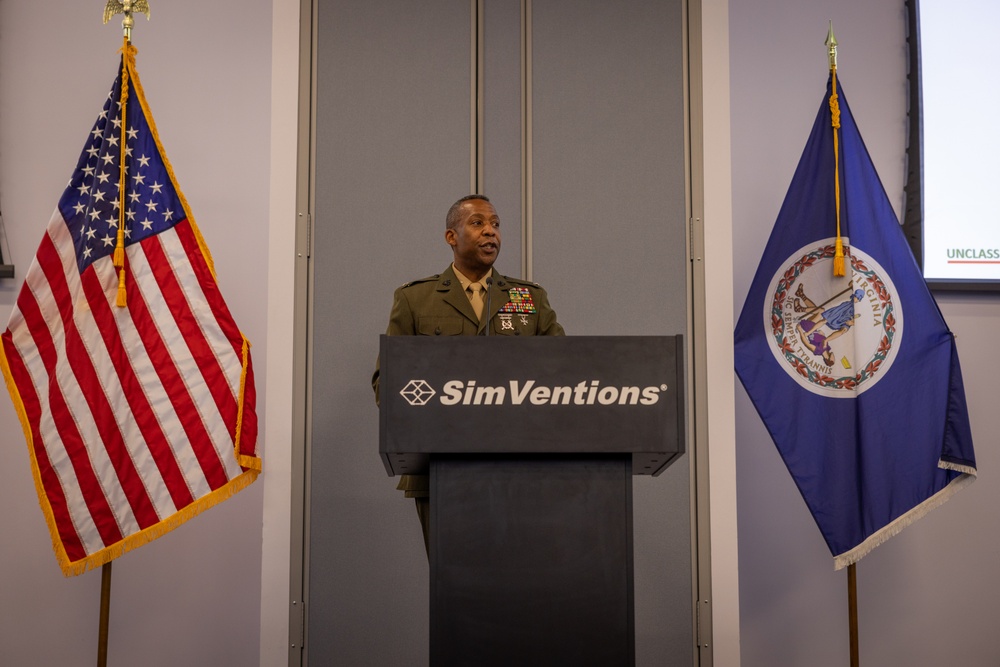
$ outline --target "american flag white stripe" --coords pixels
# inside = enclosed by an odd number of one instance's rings
[[[233,470],[226,470],[226,450],[231,449],[233,441],[227,426],[214,401],[209,386],[205,381],[203,371],[197,361],[198,352],[205,346],[200,336],[201,328],[189,322],[191,315],[182,294],[168,277],[145,282],[155,284],[158,289],[149,291],[148,295],[157,299],[149,303],[150,311],[156,318],[156,325],[171,350],[186,349],[186,354],[176,354],[175,365],[180,375],[178,380],[188,394],[191,406],[187,428],[201,429],[208,437],[205,448],[196,451],[204,471],[213,487],[219,482],[213,482],[213,471],[216,466],[221,466],[219,472],[225,472],[228,479]],[[165,262],[159,242],[161,234],[142,243],[144,254],[143,258],[149,266],[152,276],[156,274],[155,264],[161,264],[160,271],[173,276]]]
[[[186,249],[179,241],[179,235],[191,232],[186,221],[182,221],[171,230],[176,233],[156,236],[160,243],[158,248],[145,244],[155,272],[159,273],[157,282],[164,291],[165,301],[173,313],[179,329],[191,352],[191,359],[195,360],[203,376],[222,378],[226,376],[224,364],[238,363],[240,356],[234,353],[234,344],[230,340],[220,353],[218,345],[214,346],[212,342],[226,335],[212,314],[207,316],[211,311],[203,307],[207,303],[191,261],[196,259],[204,266],[204,260],[196,246],[189,245]],[[208,386],[210,395],[223,417],[232,427],[237,407],[236,399],[239,386],[239,377],[230,375],[231,384],[226,388],[221,381]],[[178,275],[191,275],[192,279],[188,281],[177,281],[172,278]],[[230,430],[229,437],[234,437],[234,432]]]
[[[224,332],[203,290],[199,280],[195,279],[179,283],[190,310],[195,316],[205,342],[209,345],[226,380],[234,403],[238,399],[241,359],[239,352]],[[195,275],[191,257],[183,246],[174,227],[174,233],[157,235],[174,275]],[[199,256],[194,259],[203,263],[203,258]]]
[[[51,385],[44,358],[48,356],[40,353],[25,359],[28,378],[40,407],[40,413],[37,430],[41,442],[35,443],[44,449],[57,477],[65,498],[69,517],[87,553],[102,548],[104,543],[89,509],[95,501],[94,493],[87,494],[84,490],[91,480],[78,478],[77,466],[72,463],[68,444],[59,433],[60,428],[76,430],[73,421],[56,416],[55,411],[62,412],[66,402],[64,390],[58,381]],[[45,338],[51,338],[51,331],[37,327],[34,334],[26,327],[12,330],[12,341],[19,350],[41,349],[46,343]],[[27,284],[18,300],[27,311],[22,314],[29,327],[35,319],[29,308],[34,307],[41,317],[42,311],[36,298],[38,286],[32,289]],[[82,473],[90,473],[88,477],[93,476],[93,469],[82,469]],[[27,389],[22,381],[22,394]],[[53,370],[56,362],[50,359]],[[42,323],[48,320],[40,318]]]
[[[77,327],[85,341],[95,371],[98,375],[105,398],[112,407],[116,423],[124,442],[124,446],[154,508],[157,516],[150,518],[157,521],[177,510],[153,454],[140,425],[142,421],[135,409],[143,410],[146,396],[135,394],[122,385],[122,375],[127,378],[132,369],[129,365],[121,363],[124,349],[112,348],[118,353],[113,356],[104,338],[109,333],[95,319],[95,312],[112,310],[112,316],[128,318],[127,309],[111,309],[106,294],[115,294],[117,289],[117,277],[110,262],[103,260],[92,265],[82,279],[104,288],[96,295],[87,295],[89,309],[78,309],[76,317]],[[119,526],[123,534],[130,534],[140,528],[120,521]],[[80,280],[73,261],[66,278]],[[63,234],[61,251],[66,253],[65,243],[70,240],[67,234]],[[121,485],[126,481],[116,478],[108,482],[113,485]],[[94,460],[98,469],[109,463]],[[74,253],[70,246],[69,253]]]
[[[208,489],[217,488],[227,481],[216,449],[210,444],[208,432],[199,412],[197,406],[188,389],[188,384],[174,363],[173,354],[164,341],[154,321],[156,314],[150,311],[141,293],[137,293],[129,308],[135,319],[137,331],[154,364],[153,373],[149,378],[155,377],[157,394],[162,400],[158,406],[159,412],[176,414],[179,427],[174,433],[176,438],[183,438],[192,443],[191,452],[198,467],[192,469],[191,480],[203,475]],[[156,290],[150,290],[148,294],[154,294]]]
[[[56,432],[51,400],[40,400],[41,397],[50,397],[59,390],[58,386],[50,387],[48,375],[42,372],[32,374],[28,369],[30,385],[21,382],[21,394],[27,398],[28,391],[41,412],[37,421],[37,432],[41,436],[35,444],[43,450],[62,491],[66,504],[71,526],[63,526],[63,530],[72,528],[88,552],[104,546],[89,511],[79,512],[79,507],[87,508],[81,486],[73,466],[69,464],[69,453],[65,447],[47,447],[46,444]],[[24,362],[26,369],[39,368],[41,363],[38,353],[32,353],[36,348],[31,334],[25,326],[11,328],[13,345],[18,349],[26,351]],[[15,310],[17,316],[24,320],[19,308]],[[34,296],[29,293],[26,297],[34,300]]]
[[[178,416],[158,377],[155,366],[132,318],[132,309],[113,309],[122,347],[128,351],[129,360],[142,393],[147,400],[149,413],[145,418],[151,420],[159,430],[169,451],[160,454],[172,458],[180,474],[180,480],[192,498],[197,498],[209,493],[211,489],[194,453],[190,440],[186,438]],[[136,266],[136,254],[130,254],[130,267],[134,270]],[[134,292],[130,298],[138,300],[142,295]],[[114,272],[109,264],[102,268]]]
[[[113,307],[106,298],[91,295],[88,299],[98,329],[105,340],[103,344],[106,353],[102,359],[113,371],[117,384],[110,393],[121,397],[121,412],[128,415],[125,421],[133,449],[139,449],[136,458],[141,474],[147,478],[147,486],[161,519],[193,501],[193,496],[172,452],[166,451],[167,435],[160,423],[164,416],[169,418],[169,411],[155,411],[150,400],[156,396],[155,385],[149,385],[150,391],[143,384],[139,369],[144,365],[152,366],[132,326],[130,310]],[[112,281],[117,286],[117,277],[111,263],[102,261],[92,265],[84,275],[85,284]]]
[[[156,281],[146,253],[142,250],[148,243],[156,243],[162,238],[176,236],[172,229],[129,248],[129,269],[135,278],[135,284],[140,287],[143,299],[154,321],[155,327],[171,355],[171,359],[180,374],[183,385],[202,425],[210,435],[213,448],[229,479],[241,472],[231,455],[233,441],[193,357],[189,340],[185,338],[178,327],[175,314],[171,310],[163,293],[163,286]],[[235,389],[230,385],[232,400],[236,401],[239,379],[237,375]],[[156,389],[166,399],[162,382],[156,382]],[[224,364],[242,363],[231,356]]]
[[[127,460],[112,458],[128,453],[128,444],[120,428],[128,419],[106,420],[107,413],[114,414],[114,394],[108,393],[107,372],[115,370],[106,356],[89,308],[75,308],[71,320],[56,299],[62,300],[54,291],[64,288],[49,281],[57,278],[56,272],[61,268],[69,293],[79,305],[83,295],[72,246],[64,224],[60,218],[51,224],[48,231],[56,257],[51,259],[62,259],[61,266],[54,263],[47,265],[33,278],[26,279],[35,297],[53,340],[65,339],[68,353],[59,355],[55,370],[55,378],[63,395],[69,397],[78,396],[87,400],[69,400],[67,406],[86,449],[90,463],[116,520],[118,532],[128,535],[141,529],[133,509],[139,510],[148,499],[144,485],[136,488],[133,476],[138,473],[130,455]],[[56,433],[43,433],[43,439],[51,454],[52,448],[60,446]],[[81,340],[86,350],[86,354],[73,354],[73,340]],[[75,514],[82,510],[76,506],[70,506]],[[156,517],[147,516],[144,522],[155,521]],[[44,241],[38,253],[44,257]],[[91,405],[99,405],[96,417]],[[102,381],[98,386],[92,382],[95,378]]]

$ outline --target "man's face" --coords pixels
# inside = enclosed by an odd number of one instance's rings
[[[501,245],[499,218],[492,204],[482,199],[471,199],[462,203],[460,210],[462,215],[457,225],[453,228],[445,230],[445,240],[453,248],[455,265],[464,274],[473,279],[478,279],[490,269],[498,256]]]

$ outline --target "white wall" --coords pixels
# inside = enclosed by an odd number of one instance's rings
[[[266,311],[270,109],[271,0],[178,0],[153,4],[151,22],[139,16],[132,40],[138,49],[137,66],[166,151],[214,259],[221,288],[239,325],[252,343],[258,388],[266,386]],[[0,201],[16,279],[0,281],[0,324],[5,324],[26,269],[118,70],[121,16],[104,26],[101,21],[102,3],[60,2],[41,11],[36,3],[0,1]],[[253,665],[258,663],[261,601],[261,522],[263,483],[259,482],[158,540],[113,562],[109,663],[119,665]],[[92,665],[96,660],[101,570],[65,579],[55,560],[30,473],[27,450],[10,401],[0,398],[0,599],[0,665]]]
[[[906,91],[905,8],[902,0],[744,0],[730,3],[731,61],[733,169],[734,307],[739,310],[824,94],[827,72],[825,38],[829,19],[833,19],[840,52],[838,74],[856,121],[898,215],[903,202]],[[996,468],[995,434],[1000,428],[1000,413],[994,407],[999,365],[992,334],[1000,320],[1000,295],[937,295],[938,303],[958,339],[981,479],[858,563],[861,664],[916,667],[935,665],[994,666],[1000,663],[1000,647],[993,628],[1000,609],[995,555],[1000,547],[1000,520],[993,508],[1000,506],[1000,489],[990,471]],[[771,667],[779,665],[841,666],[848,663],[847,571],[834,572],[831,555],[743,389],[738,385],[736,400],[742,667]]]

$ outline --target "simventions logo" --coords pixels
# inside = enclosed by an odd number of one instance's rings
[[[648,406],[657,404],[660,397],[669,387],[665,384],[654,386],[602,386],[599,380],[581,381],[575,385],[551,386],[540,385],[534,380],[521,381],[512,380],[506,385],[493,386],[476,384],[475,380],[452,380],[446,382],[438,399],[441,405],[450,406],[506,405],[509,398],[510,405],[635,405]],[[413,380],[400,393],[413,405],[425,405],[437,392],[422,380]]]

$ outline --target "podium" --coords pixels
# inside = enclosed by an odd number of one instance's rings
[[[429,474],[431,494],[430,547],[430,661],[431,667],[512,665],[634,665],[634,639],[632,548],[632,474],[658,475],[684,452],[683,356],[681,336],[591,337],[380,337],[380,454],[388,474]]]

